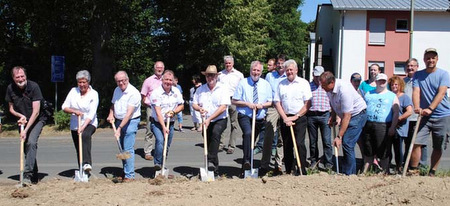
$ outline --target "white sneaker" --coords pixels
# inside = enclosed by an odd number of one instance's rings
[[[89,164],[84,164],[83,166],[83,170],[88,173],[92,170],[92,166]]]

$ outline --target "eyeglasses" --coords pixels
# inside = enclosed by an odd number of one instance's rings
[[[128,81],[128,79],[124,79],[120,80],[116,80],[116,83],[124,83]]]

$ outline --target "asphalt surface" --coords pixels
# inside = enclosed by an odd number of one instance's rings
[[[38,145],[38,153],[37,158],[39,169],[39,178],[43,181],[56,178],[61,179],[68,179],[73,178],[74,173],[77,168],[77,160],[74,146],[71,138],[68,134],[67,136],[44,136],[40,138]],[[191,117],[185,114],[183,123],[184,127],[184,132],[175,131],[166,166],[171,171],[168,173],[177,176],[183,175],[189,178],[197,178],[200,167],[204,167],[203,144],[203,139],[200,132],[190,131],[192,124]],[[101,129],[94,134],[92,142],[92,155],[93,163],[92,178],[109,178],[115,176],[120,175],[122,171],[122,162],[115,157],[118,152],[117,145],[112,130],[105,129]],[[7,137],[5,138],[0,138],[0,182],[16,182],[19,178],[19,138]],[[219,174],[236,179],[241,173],[242,152],[241,147],[242,141],[240,128],[237,143],[237,147],[234,154],[228,154],[224,151],[219,153],[219,159],[220,163]],[[145,160],[143,151],[145,128],[140,128],[136,137],[135,150],[136,154],[135,161],[135,166],[136,178],[150,178],[154,177],[154,162]],[[441,169],[450,169],[450,154],[445,151],[440,164]],[[258,167],[260,163],[261,154],[255,155],[254,167]],[[362,163],[361,156],[357,148],[356,148],[358,165]],[[227,128],[225,141],[228,142],[229,132],[229,128]],[[320,155],[322,154],[321,145],[319,140]],[[306,138],[307,148],[309,145],[308,138]],[[427,153],[432,153],[430,148]],[[342,150],[340,153],[342,159]]]

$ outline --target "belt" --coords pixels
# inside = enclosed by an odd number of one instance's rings
[[[358,113],[359,114],[353,115],[356,116],[357,115],[366,113],[366,109],[363,109],[363,110]]]
[[[129,119],[132,120],[139,119],[141,117],[139,116],[137,117]],[[119,121],[123,121],[123,119],[115,119]]]
[[[327,113],[329,113],[329,111],[308,111],[306,115],[309,116],[319,116],[323,115]]]
[[[159,123],[159,121],[157,121],[152,117],[149,118],[149,119],[151,123]],[[175,121],[170,121],[172,123]]]

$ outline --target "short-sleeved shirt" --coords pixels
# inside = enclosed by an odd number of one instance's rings
[[[165,122],[167,119],[165,114],[167,113],[167,112],[175,110],[177,106],[184,103],[181,93],[176,87],[172,86],[170,91],[167,94],[164,90],[162,86],[160,86],[154,90],[150,98],[151,99],[152,107],[152,116],[155,120],[159,119],[157,117],[156,109],[155,111],[155,106],[161,107],[161,113]],[[170,121],[174,121],[176,116],[172,117]]]
[[[158,78],[155,74],[146,79],[143,84],[141,90],[141,95],[145,96],[144,102],[147,106],[151,106],[150,97],[153,91],[157,88],[161,86],[162,82],[162,76]]]
[[[427,73],[425,69],[416,72],[414,76],[413,88],[420,87],[420,107],[423,109],[428,108],[438,92],[439,87],[443,86],[450,87],[450,78],[448,72],[442,69],[437,68],[433,73]],[[447,92],[441,102],[438,105],[433,112],[430,117],[433,118],[438,118],[443,117],[450,116],[450,103],[448,99]]]
[[[68,94],[63,104],[62,105],[62,109],[69,108],[75,109],[80,111],[84,114],[81,117],[81,121],[80,125],[83,125],[87,118],[91,120],[90,124],[97,128],[98,124],[97,113],[97,109],[99,102],[98,93],[89,85],[90,91],[86,95],[82,97],[79,87],[73,87]],[[70,130],[78,130],[78,117],[72,114],[70,121]]]
[[[327,95],[325,90],[320,86],[322,85],[316,85],[313,80],[311,83],[310,81],[310,86],[312,94],[311,102],[311,106],[309,110],[310,111],[323,112],[330,111],[331,107],[329,101],[329,99]]]
[[[231,103],[230,96],[224,95],[228,91],[228,87],[221,83],[217,82],[215,87],[211,91],[206,83],[198,88],[194,95],[193,103],[198,105],[203,108],[207,111],[206,118],[208,118],[222,105],[227,105],[227,108]],[[211,121],[214,122],[218,120],[224,119],[228,117],[228,108],[224,112]]]
[[[413,88],[412,86],[413,82],[413,78],[406,77],[403,79],[405,83],[404,93],[411,99],[412,102],[412,98]],[[414,111],[411,116],[408,117],[408,120],[411,121],[417,121],[418,115]],[[414,106],[412,104],[412,106],[414,110]]]
[[[275,97],[275,94],[278,90],[278,86],[281,81],[287,78],[285,73],[284,72],[281,76],[276,70],[266,74],[265,80],[268,81],[272,88],[272,96]]]
[[[27,80],[27,83],[24,89],[20,89],[15,83],[10,84],[7,88],[5,100],[9,103],[9,102],[13,103],[13,109],[17,112],[24,115],[27,119],[27,120],[31,117],[33,109],[31,104],[36,101],[40,101],[44,99],[43,98],[39,85],[33,81]],[[40,120],[45,120],[45,116],[41,115],[37,118]],[[39,112],[42,113],[42,111]]]
[[[344,81],[340,79],[336,79],[335,84],[333,91],[327,92],[328,98],[329,96],[331,106],[337,115],[342,118],[344,113],[351,113],[352,117],[358,114],[363,110],[367,108],[366,103],[363,98],[359,95],[350,82]]]
[[[375,89],[371,91],[367,92],[364,97],[367,105],[367,121],[375,122],[384,123],[392,122],[393,113],[392,108],[394,100],[396,96],[393,92],[389,91],[387,91],[383,93],[377,93]]]
[[[253,92],[255,83],[251,77],[247,77],[239,82],[232,99],[247,102],[253,102]],[[258,97],[258,104],[263,104],[267,102],[271,102],[273,100],[272,95],[272,90],[270,84],[264,79],[260,78],[256,84],[257,91]],[[236,110],[240,113],[247,116],[252,117],[253,112],[250,108],[245,106],[243,107],[237,105]],[[265,118],[267,112],[267,108],[257,110],[256,119],[261,119]]]
[[[228,97],[232,97],[235,91],[238,84],[244,77],[242,73],[234,68],[233,67],[229,73],[226,69],[225,69],[219,72],[218,81],[219,82],[223,83],[224,85],[228,87],[228,89],[227,93]]]
[[[133,119],[141,116],[140,108],[141,104],[141,96],[139,92],[133,85],[129,84],[128,85],[124,92],[118,87],[115,88],[111,102],[113,103],[114,107],[114,115],[116,119],[122,120],[125,116],[126,115],[128,106],[132,106],[135,108],[134,110],[131,118]]]
[[[361,89],[363,94],[366,94],[368,92],[376,89],[376,86],[371,86],[369,82],[369,80],[366,80],[364,81],[360,84],[359,89]]]
[[[403,115],[406,111],[406,108],[413,105],[412,101],[410,97],[404,94],[398,98],[399,100],[399,116]],[[408,119],[401,121],[398,122],[397,127],[397,132],[400,137],[406,137],[408,136],[409,124],[409,117]]]
[[[296,76],[294,80],[291,83],[287,78],[282,80],[278,86],[278,91],[275,95],[274,102],[280,102],[282,107],[285,114],[297,114],[304,105],[304,102],[311,99],[312,95],[309,83],[308,81],[300,77]]]

